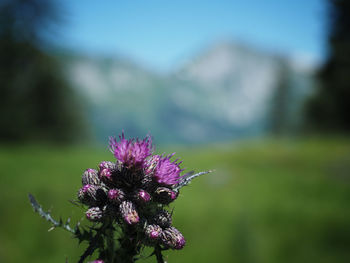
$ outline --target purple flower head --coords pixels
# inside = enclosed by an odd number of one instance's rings
[[[174,191],[173,190],[170,194],[170,198],[173,200],[175,200],[177,197],[178,193]]]
[[[185,245],[186,241],[184,237],[183,236],[179,237],[179,238],[176,244],[175,249],[182,249]]]
[[[90,184],[95,185],[99,185],[100,183],[100,179],[98,177],[98,172],[94,169],[93,169],[90,168],[85,170],[82,176],[82,184],[85,185]]]
[[[153,175],[156,181],[161,184],[168,185],[174,185],[178,183],[179,183],[180,177],[180,173],[184,170],[181,170],[179,166],[182,162],[177,162],[177,160],[173,161],[170,160],[171,158],[175,153],[172,154],[167,156],[161,157],[158,161],[157,167],[156,167],[154,175]]]
[[[97,186],[92,185],[88,184],[86,185],[85,185],[81,188],[80,188],[78,192],[78,196],[79,200],[86,204],[88,204],[91,202],[96,200],[96,196]]]
[[[100,173],[100,178],[103,179],[111,179],[111,173],[110,169],[106,168],[105,168],[101,170]]]
[[[101,209],[98,207],[91,207],[93,208],[89,208],[86,212],[86,216],[88,220],[93,221],[98,221],[103,217],[103,213]]]
[[[138,214],[133,203],[129,201],[124,201],[120,204],[119,209],[121,214],[124,220],[127,224],[132,225],[138,223],[140,219]]]
[[[123,191],[119,189],[110,189],[108,192],[108,198],[112,201],[116,203],[120,203],[124,198],[125,195]]]
[[[150,194],[147,191],[143,190],[139,190],[138,193],[138,199],[143,201],[144,202],[149,202],[151,198]]]
[[[110,149],[114,156],[127,167],[131,167],[142,168],[144,165],[145,159],[152,154],[152,141],[150,136],[148,136],[141,141],[138,139],[131,139],[127,140],[124,136],[124,132],[119,138],[119,143],[115,137],[110,137],[109,143]]]
[[[83,193],[85,193],[89,191],[92,187],[90,184],[86,184],[88,185],[84,185],[82,189]]]
[[[100,171],[106,168],[110,169],[110,170],[114,168],[115,168],[115,164],[109,161],[102,161],[101,163],[100,161],[99,168]]]
[[[109,200],[110,199],[112,200],[115,199],[120,196],[120,194],[118,190],[116,189],[110,189],[108,193]]]
[[[162,230],[162,228],[160,226],[156,225],[148,225],[145,230],[145,233],[148,238],[152,240],[156,240],[157,239],[161,236]]]
[[[174,191],[173,190],[166,187],[158,187],[153,194],[154,200],[162,204],[168,204],[175,200],[177,198],[178,194],[178,192]]]
[[[152,231],[150,234],[150,238],[155,239],[159,237],[159,233],[156,231]]]
[[[180,231],[173,227],[169,227],[162,232],[161,237],[163,244],[168,247],[173,249],[177,249],[178,250],[183,248],[186,242],[184,237],[183,236]]]

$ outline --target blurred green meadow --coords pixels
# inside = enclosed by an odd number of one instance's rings
[[[216,169],[214,173],[197,178],[193,183],[183,189],[179,197],[170,208],[174,208],[174,225],[182,231],[187,241],[185,248],[181,251],[168,251],[164,253],[170,263],[181,262],[235,262],[239,263],[270,262],[349,262],[350,256],[350,140],[341,138],[305,139],[299,140],[269,140],[238,142],[222,145],[166,148],[159,150],[169,152],[176,151],[178,157],[184,160],[183,167],[189,170],[193,169],[197,171]],[[45,208],[51,210],[54,217],[71,217],[73,223],[83,218],[82,224],[86,223],[82,209],[71,204],[69,200],[75,199],[77,191],[81,184],[81,175],[85,168],[95,167],[100,160],[114,160],[108,149],[81,147],[38,146],[31,145],[11,147],[4,145],[0,149],[1,180],[0,219],[0,262],[66,262],[76,262],[86,245],[80,244],[67,232],[59,228],[49,232],[50,225],[38,215],[34,213],[28,201],[27,194],[32,193]],[[156,262],[153,257],[139,262]]]

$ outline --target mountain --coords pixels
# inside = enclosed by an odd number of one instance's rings
[[[313,68],[303,67],[286,58],[243,45],[228,42],[215,45],[205,50],[175,72],[167,75],[161,75],[144,68],[123,58],[109,58],[67,54],[61,57],[72,84],[87,102],[88,116],[92,129],[98,140],[104,140],[110,135],[119,133],[123,128],[129,136],[143,136],[149,132],[159,141],[172,142],[195,143],[264,135],[270,131],[271,122],[282,121],[286,127],[296,129],[300,122],[300,112],[304,100],[312,89],[312,78]],[[281,87],[281,65],[286,65],[284,74],[288,75]],[[279,119],[273,118],[273,112],[284,113]],[[279,112],[281,104],[285,110]],[[280,92],[282,86],[287,88]],[[275,96],[280,93],[284,96]]]
[[[163,86],[163,78],[142,68],[126,59],[122,58],[112,58],[87,56],[65,53],[65,55],[61,56],[68,78],[86,103],[87,114],[91,128],[97,140],[101,140],[105,141],[109,136],[120,133],[123,128],[126,131],[128,136],[142,136],[152,131],[152,127],[157,127],[159,121],[156,113],[161,110],[163,102],[159,100],[164,91]]]
[[[266,112],[267,101],[273,91],[275,85],[276,77],[275,71],[278,66],[274,57],[248,48],[230,43],[222,43],[210,48],[204,52],[182,68],[175,76],[178,81],[176,88],[172,88],[174,100],[177,102],[178,108],[190,114],[191,118],[186,120],[188,126],[192,129],[190,132],[186,131],[184,135],[190,137],[192,133],[196,133],[201,137],[196,139],[203,139],[209,136],[215,138],[216,134],[226,138],[256,135],[263,133],[265,129],[267,110]]]

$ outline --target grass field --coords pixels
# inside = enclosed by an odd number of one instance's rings
[[[217,169],[214,173],[198,178],[189,186],[184,188],[174,206],[174,225],[182,231],[188,243],[183,250],[166,252],[169,263],[182,262],[293,263],[314,262],[350,262],[350,139],[304,139],[299,141],[293,140],[278,141],[274,140],[234,143],[193,148],[176,148],[177,156],[184,160],[184,168],[199,170]],[[67,201],[76,197],[76,193],[81,184],[81,174],[85,168],[94,168],[100,160],[113,160],[113,156],[105,149],[83,148],[74,147],[70,148],[42,146],[0,146],[1,183],[0,216],[0,262],[9,263],[13,262],[42,263],[65,262],[66,258],[71,262],[76,262],[85,247],[79,244],[65,231],[58,229],[48,232],[49,224],[33,212],[27,198],[29,192],[35,195],[44,208],[51,209],[53,216],[71,217],[73,222],[82,218],[82,210],[72,205]],[[153,257],[139,262],[156,262]]]

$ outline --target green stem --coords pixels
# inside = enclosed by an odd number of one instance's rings
[[[139,247],[137,239],[137,235],[135,232],[135,230],[127,226],[126,225],[123,232],[123,236],[119,239],[120,245],[120,247],[117,252],[118,258],[118,263],[132,263],[136,261],[135,257],[138,255],[140,247]]]
[[[109,262],[113,263],[115,259],[115,249],[114,234],[113,225],[111,224],[109,228],[108,227],[106,231],[107,247],[107,256],[109,260],[108,262]]]
[[[163,256],[161,252],[161,248],[158,244],[155,248],[154,253],[156,257],[157,261],[157,263],[166,263],[166,261],[164,261]]]

